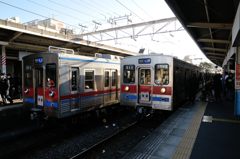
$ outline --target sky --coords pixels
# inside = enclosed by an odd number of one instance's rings
[[[84,33],[96,30],[96,26],[94,21],[102,25],[97,25],[99,30],[114,27],[110,23],[111,19],[122,17],[128,17],[128,19],[132,21],[127,21],[127,18],[123,18],[123,20],[119,20],[115,26],[118,26],[137,23],[166,18],[173,17],[175,16],[166,4],[164,0],[90,0],[0,0],[0,19],[5,19],[18,16],[22,24],[37,19],[42,20],[48,18],[53,18],[64,22],[67,26],[69,28],[74,30],[76,34],[81,34],[84,25]],[[195,59],[193,62],[197,64],[202,61],[210,62],[198,47],[186,31],[173,32],[168,32],[151,36],[138,37],[137,39],[126,39],[107,41],[101,42],[101,43],[128,50],[138,52],[140,48],[145,48],[144,54],[153,52],[156,53],[161,53],[178,57],[179,59],[183,59],[187,55],[191,55],[191,58]]]

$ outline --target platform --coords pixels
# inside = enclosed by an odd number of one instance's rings
[[[233,102],[222,100],[223,101],[205,102],[196,100],[194,104],[190,104],[182,107],[177,110],[150,135],[141,142],[126,155],[125,154],[124,159],[144,158],[153,159],[186,159],[190,158],[193,159],[226,159],[240,159],[240,153],[239,149],[240,145],[239,139],[240,129],[240,121],[234,117],[233,109],[234,105]]]

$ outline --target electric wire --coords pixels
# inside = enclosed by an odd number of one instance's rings
[[[114,0],[126,9],[136,16],[143,21],[145,20],[139,16],[131,10],[118,0]]]
[[[50,17],[45,16],[35,12],[31,11],[25,9],[11,4],[4,2],[0,0],[0,3],[4,4],[11,7],[21,10],[25,12],[30,13],[34,15],[36,15],[40,17],[48,19]],[[76,28],[81,29],[79,27],[71,24],[65,23],[66,24],[73,27],[74,28]]]
[[[152,18],[154,18],[150,15],[139,5],[137,3],[135,0],[132,0],[132,1],[141,11],[142,9],[142,13],[143,11],[148,17]]]

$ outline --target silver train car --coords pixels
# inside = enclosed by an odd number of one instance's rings
[[[171,56],[156,54],[150,55],[143,55],[127,57],[121,60],[121,91],[120,104],[124,106],[128,106],[136,108],[141,114],[143,109],[152,110],[166,110],[171,111],[178,106],[182,104],[188,100],[193,100],[195,94],[200,88],[201,81],[202,77],[201,69],[194,65],[175,58]]]
[[[78,55],[74,55],[74,52],[70,53],[57,53],[61,51],[56,51],[53,53],[43,53],[28,55],[23,58],[23,102],[24,106],[30,109],[32,118],[39,116],[39,113],[43,113],[45,117],[60,118],[69,117],[82,112],[103,108],[114,103],[119,103],[120,89],[120,56],[95,54],[98,56],[90,57]],[[104,58],[99,56],[108,56]]]

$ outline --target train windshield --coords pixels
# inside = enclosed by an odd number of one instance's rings
[[[135,66],[133,65],[124,65],[123,70],[123,82],[128,84],[133,83],[135,83]]]
[[[167,64],[158,64],[156,65],[155,66],[155,84],[165,85],[169,84],[169,65]]]
[[[24,70],[25,74],[24,72],[24,83],[25,87],[32,87],[32,83],[33,85],[32,80],[32,67],[29,65],[25,65]]]
[[[46,86],[51,87],[56,87],[56,64],[46,64]]]

